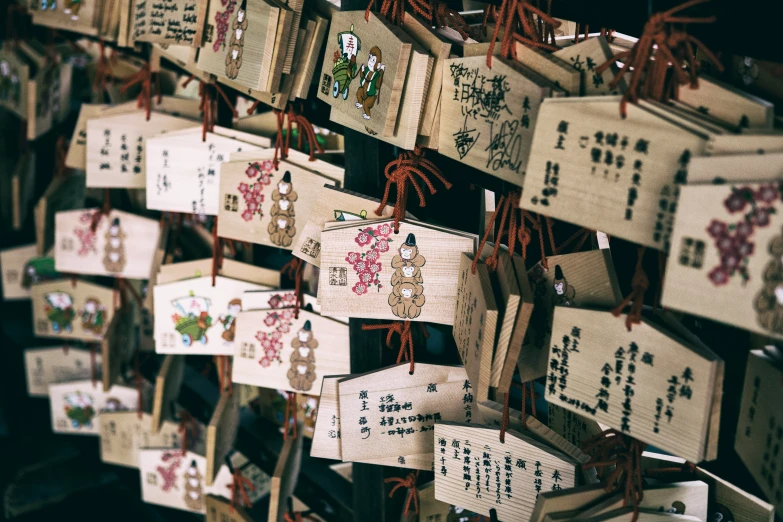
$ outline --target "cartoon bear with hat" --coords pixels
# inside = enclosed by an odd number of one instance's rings
[[[292,387],[297,390],[304,391],[309,391],[312,387],[313,383],[316,379],[314,349],[318,347],[318,341],[313,337],[311,321],[307,320],[291,342],[291,345],[294,350],[290,357],[291,367],[288,372],[287,376]]]
[[[420,268],[425,265],[426,259],[419,253],[414,234],[409,233],[404,243],[399,247],[398,252],[392,259],[392,266],[395,270],[391,278],[392,292],[389,297],[388,302],[394,315],[402,319],[414,319],[420,315],[421,309],[425,302],[425,298],[423,294],[423,279]]]
[[[290,246],[296,233],[293,202],[297,200],[297,194],[293,189],[290,171],[286,171],[272,194],[273,205],[270,212],[270,223],[268,226],[268,233],[273,244],[284,247]]]

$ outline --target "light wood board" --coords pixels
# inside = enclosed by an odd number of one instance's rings
[[[114,316],[114,293],[112,289],[78,280],[67,280],[63,279],[36,284],[31,287],[31,296],[36,337],[80,340],[97,343],[102,340]]]

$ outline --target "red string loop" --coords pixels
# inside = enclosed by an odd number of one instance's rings
[[[287,392],[287,397],[283,430],[284,440],[287,440],[289,435],[289,428],[291,431],[291,435],[293,439],[297,439],[297,410],[298,406],[295,392]]]
[[[639,247],[637,261],[631,284],[632,288],[631,292],[616,308],[612,310],[612,314],[616,317],[620,316],[626,306],[631,305],[625,320],[625,324],[628,330],[631,331],[632,324],[640,324],[642,311],[644,302],[644,295],[649,285],[649,281],[642,263],[646,247]]]
[[[393,494],[400,488],[406,488],[408,491],[407,499],[405,505],[403,516],[408,517],[411,500],[413,500],[416,515],[419,515],[419,497],[416,484],[419,476],[419,469],[414,472],[410,472],[405,479],[397,477],[391,477],[384,480],[385,483],[396,483],[392,488],[389,494],[389,498],[392,498]]]
[[[243,476],[242,472],[238,469],[235,469],[232,475],[232,482],[226,486],[231,490],[231,509],[234,510],[238,501],[247,508],[253,507],[249,497],[248,491],[255,491],[255,487],[251,480]],[[237,502],[237,491],[240,497]]]

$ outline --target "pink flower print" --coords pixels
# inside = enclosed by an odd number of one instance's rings
[[[379,263],[373,263],[368,266],[369,271],[373,274],[375,274],[381,271],[382,265]]]
[[[729,273],[724,267],[720,266],[714,268],[709,274],[709,278],[716,286],[720,286],[726,284],[729,280]]]
[[[251,178],[255,176],[256,174],[256,170],[254,165],[250,165],[246,171],[245,172],[246,175]]]
[[[744,258],[753,254],[754,250],[754,243],[742,241],[737,244],[736,249],[737,253]]]
[[[368,271],[364,271],[359,274],[359,278],[360,282],[367,284],[370,284],[374,279],[374,275],[370,272]]]
[[[260,184],[266,185],[270,185],[271,181],[271,177],[269,173],[265,173],[260,176],[258,180]]]
[[[735,230],[736,236],[740,238],[746,238],[750,236],[753,232],[754,228],[752,223],[748,221],[742,221],[737,224]]]
[[[358,295],[362,295],[366,293],[367,293],[368,288],[366,284],[361,282],[357,282],[352,288],[353,292]]]
[[[273,169],[274,168],[274,164],[272,160],[265,160],[260,164],[260,168],[265,175],[269,175]]]
[[[277,314],[273,313],[272,314],[268,314],[266,318],[264,320],[264,324],[268,326],[273,326],[277,320]]]
[[[377,261],[380,257],[380,253],[377,249],[373,249],[373,250],[368,251],[365,256],[366,261],[369,263],[373,263]]]
[[[251,221],[253,216],[253,212],[252,212],[248,209],[243,212],[242,215],[243,220],[247,221],[247,222]]]
[[[361,258],[361,257],[360,253],[356,252],[349,252],[346,258],[345,257],[345,261],[352,265],[356,264]]]
[[[246,183],[240,183],[238,189],[243,195],[247,194],[247,193],[249,189],[249,185]]]
[[[365,246],[369,244],[372,240],[372,235],[364,231],[359,233],[355,239],[356,243],[360,246]]]
[[[752,213],[751,218],[752,222],[756,225],[760,227],[765,227],[770,224],[770,209],[766,208],[756,208]]]
[[[213,45],[213,51],[215,52],[219,52],[220,48],[220,41],[215,41]]]
[[[262,187],[259,183],[255,183],[254,185],[253,183],[252,192],[255,194],[260,194],[262,189]]]
[[[721,256],[721,261],[722,267],[726,269],[730,273],[734,271],[739,265],[742,259],[735,249],[726,253]]]
[[[364,272],[367,268],[367,262],[363,260],[361,260],[354,264],[354,270],[358,273]]]
[[[288,333],[290,330],[290,323],[282,323],[280,324],[282,325],[278,326],[277,331],[281,332],[282,333]]]
[[[707,229],[708,234],[714,238],[717,238],[726,234],[728,230],[728,228],[726,224],[717,220],[713,220],[710,224]]]
[[[384,237],[388,237],[392,232],[392,227],[388,224],[380,224],[376,230],[377,234]]]
[[[259,362],[260,365],[265,368],[270,366],[271,362],[271,360],[267,357],[263,357]]]
[[[293,317],[293,312],[289,310],[285,310],[281,312],[282,318],[282,319],[286,321],[290,321]]]
[[[292,292],[290,293],[284,294],[283,298],[285,302],[293,304],[296,300],[296,294]]]
[[[756,201],[757,201],[769,204],[773,202],[777,199],[779,195],[778,190],[776,186],[772,184],[765,184],[760,186],[754,195]]]
[[[733,190],[731,195],[724,201],[724,205],[730,213],[743,211],[747,205],[753,198],[753,191],[748,187],[744,187],[742,188]]]
[[[281,334],[279,331],[274,331],[276,332],[272,332],[270,338],[275,342],[279,341],[280,340],[282,335]]]
[[[734,244],[732,238],[727,235],[719,238],[716,242],[717,247],[721,253],[725,253],[729,251],[733,248]]]
[[[268,303],[271,308],[277,308],[281,305],[281,300],[279,295],[274,295],[273,297],[269,299]]]
[[[379,239],[377,243],[376,244],[376,248],[380,253],[384,253],[388,251],[389,249],[389,245],[387,239]]]
[[[275,358],[277,354],[275,349],[274,348],[270,348],[265,351],[265,355],[270,359],[274,359]]]

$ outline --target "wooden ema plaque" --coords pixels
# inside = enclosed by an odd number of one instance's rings
[[[263,287],[261,291],[280,286],[280,272],[227,258],[223,260],[223,265],[217,274],[232,279],[236,279],[256,284]],[[157,280],[160,284],[211,275],[212,265],[212,258],[175,263],[161,264]]]
[[[765,181],[772,182],[779,180],[783,175],[783,154],[775,152],[754,154],[747,153],[694,158],[691,162],[688,179],[690,184],[723,184],[733,182],[750,182],[757,183]]]
[[[762,335],[783,339],[782,303],[783,295],[778,274],[783,272],[783,240],[780,190],[777,183],[757,184],[707,185],[683,187],[673,238],[672,253],[667,264],[667,276],[662,298],[663,306],[733,325]]]
[[[64,164],[69,168],[81,170],[86,170],[87,130],[87,122],[92,119],[113,114],[127,114],[139,111],[136,101],[113,106],[98,104],[82,104],[80,108],[79,114],[69,146],[68,153]]]
[[[547,426],[576,447],[582,447],[583,442],[592,438],[604,431],[598,423],[574,412],[553,404],[548,404],[547,419]]]
[[[619,71],[616,65],[612,64],[608,69],[601,74],[596,74],[595,69],[614,56],[605,36],[595,36],[559,50],[551,54],[569,65],[582,76],[582,84],[581,95],[585,96],[622,94],[626,88],[624,78],[616,89],[610,89],[609,84]],[[579,96],[580,92],[569,92]]]
[[[159,432],[165,419],[170,419],[180,392],[184,376],[185,363],[185,359],[184,355],[166,354],[155,381],[152,412],[152,422],[151,427],[154,432]]]
[[[324,375],[346,374],[350,372],[349,325],[301,309],[296,319],[292,308],[281,309],[271,309],[243,312],[238,315],[232,374],[232,381],[241,383],[308,394],[317,395]]]
[[[546,383],[548,401],[672,453],[696,462],[716,459],[723,376],[723,361],[703,345],[689,343],[666,333],[661,328],[645,319],[629,332],[623,319],[614,317],[611,313],[559,306],[555,310]]]
[[[106,392],[98,381],[94,386],[92,380],[86,380],[55,384],[49,386],[49,394],[51,406],[51,419],[53,432],[82,435],[99,435],[98,423],[97,419],[103,412],[131,411],[135,413],[138,401],[138,391],[134,388],[122,386],[113,386]]]
[[[171,131],[195,127],[194,122],[186,119],[159,113],[152,114],[148,121],[144,110],[136,110],[130,113],[89,119],[86,123],[87,140],[86,147],[87,187],[130,188],[145,188],[147,180],[144,157],[145,153],[145,139]],[[152,0],[141,0],[148,3]]]
[[[77,280],[58,280],[36,284],[31,287],[31,296],[36,337],[80,340],[90,342],[100,342],[112,321],[114,314],[114,293],[112,289]]]
[[[623,300],[609,249],[598,250],[547,257],[548,269],[539,262],[527,272],[527,279],[534,297],[531,317],[521,350],[518,364],[520,379],[525,382],[538,378],[546,374],[554,311],[556,306],[572,306],[610,308],[617,306]]]
[[[216,285],[212,287],[212,278],[208,276],[156,285],[153,290],[156,308],[154,319],[156,353],[233,355],[238,313],[242,310],[241,298],[244,291],[262,289],[259,285],[216,275]]]
[[[780,410],[776,402],[783,385],[783,371],[779,360],[761,350],[754,350],[749,353],[740,409],[739,423],[737,429],[734,448],[767,498],[780,510],[783,506],[783,482],[778,471],[783,465],[783,456],[779,451],[783,435],[783,423],[780,418]]]
[[[583,71],[575,68],[572,63],[559,58],[545,50],[529,46],[518,42],[514,42],[517,57],[517,61],[522,63],[529,68],[564,90],[571,96],[579,96],[582,82]]]
[[[131,41],[182,45],[194,47],[200,47],[205,23],[208,0],[134,0],[131,12],[133,20],[130,29],[130,37]]]
[[[253,518],[242,505],[232,505],[230,501],[221,497],[213,495],[206,495],[206,518],[207,522],[252,522]]]
[[[310,454],[311,457],[326,458],[337,460],[342,460],[341,439],[340,421],[339,414],[338,381],[345,378],[350,378],[351,375],[323,376],[317,417]]]
[[[668,251],[678,196],[682,185],[687,182],[687,169],[691,157],[703,154],[706,146],[706,135],[697,135],[667,120],[633,104],[627,104],[627,118],[621,120],[618,114],[619,97],[590,97],[559,100],[548,100],[541,106],[520,207],[605,233],[660,250]]]
[[[164,422],[158,432],[154,431],[152,425],[152,416],[147,413],[143,413],[140,419],[137,412],[104,412],[98,418],[101,442],[100,447],[100,457],[103,462],[138,469],[139,465],[139,450],[146,447],[165,448],[177,448],[179,443],[179,424],[171,421]]]
[[[295,438],[289,437],[284,442],[272,477],[269,504],[269,521],[284,521],[284,514],[288,508],[288,498],[292,497],[301,466],[302,448],[303,437],[299,436]]]
[[[333,13],[321,72],[318,78],[318,98],[364,127],[370,132],[384,136],[393,136],[399,115],[403,89],[411,56],[413,40],[400,28],[371,12],[366,22],[364,11],[345,11]]]
[[[582,485],[567,489],[554,490],[541,493],[536,500],[534,508],[529,520],[531,522],[543,522],[551,519],[548,515],[556,513],[577,511],[581,508],[595,503],[609,496],[604,486],[600,484],[589,484],[587,485]]]
[[[37,246],[33,244],[0,251],[0,269],[2,273],[2,296],[4,300],[29,299],[31,294],[29,284],[25,286],[25,280],[27,276],[27,263],[37,256]]]
[[[275,168],[271,158],[273,154],[270,149],[269,154],[260,154],[258,161],[245,161],[225,163],[221,166],[219,198],[219,223],[218,234],[223,237],[281,248],[290,250],[299,237],[308,218],[317,203],[316,198],[324,184],[334,184],[332,180],[294,164],[283,161],[279,161],[279,170]]]
[[[464,368],[420,363],[416,365],[413,376],[409,374],[409,364],[402,364],[342,380],[338,383],[340,434],[343,461],[363,461],[370,460],[390,466],[428,470],[433,469],[433,431],[439,421],[482,422],[473,391]]]
[[[528,165],[534,131],[543,99],[552,95],[552,86],[548,81],[519,63],[493,57],[491,69],[487,67],[485,54],[466,58],[457,58],[446,60],[443,68],[439,138],[439,152],[464,164],[518,186],[522,186]]]
[[[707,147],[707,153],[712,156],[716,156],[736,154],[747,154],[756,153],[760,154],[778,152],[783,152],[783,136],[776,134],[765,135],[751,134],[744,135],[726,134],[711,137]]]
[[[705,482],[694,480],[696,481],[657,484],[653,486],[645,487],[643,497],[639,504],[641,511],[680,515],[686,515],[693,520],[708,521],[708,510],[709,488]],[[570,519],[579,521],[586,520],[615,511],[624,507],[624,494],[608,495],[595,505],[585,505],[581,513]],[[675,518],[683,520],[679,517]]]
[[[577,463],[566,455],[552,449],[519,432],[507,430],[504,443],[500,442],[498,428],[452,422],[438,422],[435,427],[435,499],[457,506],[470,506],[471,511],[488,516],[491,509],[495,509],[499,520],[528,520],[532,514],[537,498],[542,492],[572,488],[576,483]]]
[[[92,367],[90,351],[71,347],[56,347],[52,348],[31,348],[24,351],[26,377],[28,395],[32,397],[49,397],[49,385],[81,380],[90,379]],[[96,373],[101,374],[101,364],[100,355],[96,354]]]
[[[101,215],[94,231],[92,227],[97,209],[85,209],[56,213],[55,218],[55,268],[62,273],[71,273],[108,276],[133,279],[149,279],[160,232],[159,221],[112,209],[108,216]]]
[[[701,112],[717,118],[739,128],[764,129],[772,129],[774,120],[774,105],[771,103],[727,85],[708,78],[700,78],[698,90],[685,87],[679,88],[678,101],[697,109]]]
[[[206,441],[206,455],[207,459],[206,476],[206,485],[212,485],[225,457],[229,454],[234,444],[239,427],[240,419],[238,396],[232,393],[221,392],[221,396],[216,406],[207,428]]]
[[[322,231],[321,269],[324,276],[319,279],[319,296],[323,314],[328,316],[353,317],[394,320],[410,320],[450,324],[454,322],[459,272],[459,255],[463,252],[475,252],[476,237],[447,229],[431,228],[422,223],[408,221],[400,223],[399,234],[394,234],[391,219],[350,224]]]

